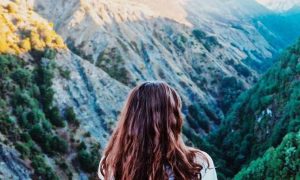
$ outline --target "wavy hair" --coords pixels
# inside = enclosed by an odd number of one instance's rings
[[[181,100],[176,91],[164,82],[156,81],[154,82],[146,82],[134,88],[130,93],[123,109],[116,127],[112,135],[104,152],[102,160],[100,163],[98,173],[103,175],[105,180],[109,180],[113,179],[118,180],[164,180],[169,178],[165,168],[167,165],[171,169],[175,179],[182,179],[187,180],[199,179],[202,166],[194,161],[196,153],[202,153],[198,150],[187,146],[183,143],[181,136],[181,131],[183,120],[181,113]]]

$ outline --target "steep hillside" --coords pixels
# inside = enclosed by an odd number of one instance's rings
[[[295,43],[295,40],[299,37],[300,33],[299,34],[300,24],[299,25],[298,21],[300,18],[300,6],[297,8],[291,9],[288,11],[280,13],[274,13],[268,14],[254,18],[254,23],[256,27],[264,36],[268,41],[272,43],[275,48],[280,49],[285,48],[286,44],[291,44]]]
[[[97,69],[88,62],[83,60],[68,50],[64,44],[61,37],[55,32],[50,24],[22,2],[1,1],[0,5],[1,27],[0,35],[1,39],[0,68],[0,179],[65,179],[69,178],[78,179],[86,179],[94,176],[99,162],[101,146],[105,144],[108,134],[111,130],[112,122],[116,117],[117,111],[126,95],[128,88],[109,77],[103,70]],[[15,17],[19,17],[21,23],[16,23]]]
[[[258,76],[257,71],[260,67],[268,67],[272,59],[278,52],[271,42],[267,41],[252,22],[252,18],[269,12],[263,7],[251,0],[241,3],[235,0],[225,1],[216,0],[212,1],[197,1],[193,0],[185,1],[139,1],[134,0],[126,1],[118,0],[108,1],[66,0],[46,1],[34,1],[32,5],[42,15],[50,21],[54,22],[55,29],[62,35],[71,51],[81,57],[91,62],[95,67],[103,70],[124,85],[131,87],[144,80],[161,79],[165,80],[177,89],[184,99],[184,112],[189,118],[188,125],[194,129],[196,133],[206,133],[216,128],[233,101],[239,93],[251,86]]]
[[[66,47],[61,37],[57,35],[53,28],[53,24],[49,23],[29,8],[28,8],[24,2],[19,2],[15,3],[10,1],[3,0],[0,4],[0,27],[1,25],[0,34],[0,53],[10,53],[19,54],[27,52],[34,49],[38,50],[42,50],[46,47],[58,49],[62,49]]]
[[[270,66],[280,50],[294,39],[300,28],[291,16],[278,16],[251,0],[211,0],[172,0],[161,1],[155,0],[70,0],[16,1],[1,0],[0,6],[0,179],[86,179],[94,177],[102,149],[105,145],[115,123],[123,102],[130,88],[142,81],[157,79],[166,81],[178,90],[183,100],[183,111],[186,120],[183,128],[184,138],[187,143],[208,150],[215,157],[217,165],[228,168],[220,168],[219,172],[232,178],[241,168],[241,164],[246,165],[261,155],[271,146],[277,146],[287,132],[296,132],[299,127],[299,50],[299,44],[290,48],[277,66],[273,67],[253,88],[242,95],[231,108],[237,97],[256,82],[262,72]],[[272,18],[281,19],[292,27],[281,32],[276,24],[270,24]],[[202,137],[218,129],[221,123],[221,130],[202,141]],[[247,176],[250,170],[245,170],[240,176]],[[217,148],[206,142],[213,142]]]
[[[253,88],[241,94],[232,107],[226,117],[218,132],[208,138],[208,142],[213,142],[216,148],[210,147],[217,157],[219,163],[221,163],[223,168],[219,171],[228,176],[232,176],[240,170],[242,164],[246,165],[258,157],[263,155],[266,150],[270,147],[275,147],[279,145],[285,135],[290,132],[299,133],[300,125],[300,49],[300,40],[298,43],[288,49],[281,57],[278,63],[265,74]]]
[[[263,157],[257,159],[250,163],[249,167],[243,169],[233,178],[238,180],[251,179],[264,179],[267,177],[277,179],[291,179],[295,178],[300,177],[300,133],[299,131],[295,133],[289,133],[286,135],[281,143],[278,147],[274,148],[273,147],[267,150]]]

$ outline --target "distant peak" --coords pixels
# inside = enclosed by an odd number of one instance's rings
[[[300,6],[300,0],[255,0],[259,3],[271,10],[279,12],[284,12],[289,10],[295,7],[296,6]]]

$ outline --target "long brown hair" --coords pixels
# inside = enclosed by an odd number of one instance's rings
[[[107,146],[102,160],[99,166],[99,172],[108,180],[114,179],[119,180],[163,180],[168,179],[168,175],[165,169],[166,165],[172,170],[175,179],[182,179],[186,180],[199,179],[199,175],[202,168],[200,164],[195,163],[194,159],[197,153],[202,153],[198,150],[187,146],[183,143],[181,136],[181,131],[183,120],[181,113],[181,101],[180,97],[174,89],[164,82],[146,82],[136,87],[131,91],[123,109],[118,123]]]

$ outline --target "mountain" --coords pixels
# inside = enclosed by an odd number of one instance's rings
[[[183,112],[186,119],[183,130],[185,142],[190,145],[210,148],[219,165],[231,162],[232,155],[228,154],[221,156],[219,151],[214,149],[214,144],[223,143],[222,138],[230,139],[231,120],[226,114],[233,114],[232,105],[240,94],[254,85],[260,77],[275,61],[279,53],[299,35],[299,27],[294,15],[298,13],[297,8],[280,15],[251,0],[214,0],[210,1],[200,0],[168,0],[164,1],[132,0],[71,0],[15,1],[2,0],[0,4],[0,122],[0,179],[86,179],[94,177],[101,153],[113,128],[127,94],[132,87],[145,80],[165,80],[179,92],[183,100]],[[231,177],[241,168],[241,164],[233,162],[228,172],[219,171]],[[269,146],[280,144],[282,136],[290,130],[280,133],[275,144],[265,144],[258,153],[262,155]],[[217,139],[207,146],[204,137],[218,132]],[[246,164],[257,157],[252,155],[240,161]],[[230,144],[228,148],[236,156],[235,145]],[[281,24],[271,23],[280,19]],[[286,26],[284,31],[279,30]],[[244,121],[237,123],[242,125]]]
[[[284,136],[289,133],[299,133],[300,125],[300,83],[299,79],[300,75],[300,39],[296,44],[287,49],[281,56],[278,63],[273,66],[253,87],[240,95],[229,111],[219,131],[209,137],[207,142],[214,142],[215,147],[209,147],[215,154],[219,160],[220,166],[225,167],[219,170],[227,176],[232,176],[240,170],[242,164],[245,166],[255,159],[263,155],[269,147],[276,147],[281,143]],[[295,177],[300,168],[298,163],[295,169],[290,169],[290,173],[285,176]],[[286,171],[282,166],[282,169],[277,169],[277,171]],[[299,159],[299,152],[295,159]],[[256,163],[261,163],[259,159]],[[250,165],[251,170],[254,165]],[[269,176],[274,177],[274,176],[270,174]]]
[[[295,7],[296,6],[300,6],[300,1],[298,0],[257,0],[257,2],[258,2],[270,9],[276,11],[282,12],[287,11]]]
[[[253,22],[255,18],[272,13],[256,2],[251,0],[243,1],[232,0],[224,1],[216,0],[207,2],[203,0],[175,1],[139,1],[133,0],[125,1],[117,0],[107,1],[83,0],[79,1],[59,0],[54,1],[47,0],[43,1],[35,1],[31,4],[37,12],[54,24],[55,29],[63,38],[71,51],[82,58],[88,60],[95,69],[102,69],[113,78],[129,88],[144,80],[162,79],[174,86],[180,93],[184,101],[184,107],[183,111],[188,117],[189,125],[198,133],[203,134],[215,129],[223,118],[230,105],[240,92],[250,87],[256,80],[260,72],[262,72],[272,64],[272,60],[289,42],[284,41],[275,45],[287,32],[276,34],[271,31],[267,25],[257,21]],[[290,34],[299,34],[298,27],[294,27],[296,31]]]
[[[23,1],[16,2],[6,1],[0,1],[0,23],[1,27],[0,34],[1,38],[0,43],[0,142],[0,179],[65,179],[69,178],[80,179],[86,179],[90,176],[94,176],[98,166],[101,144],[105,144],[108,134],[111,130],[111,119],[116,119],[116,109],[120,109],[121,103],[128,92],[128,88],[112,78],[100,69],[96,69],[88,62],[69,51],[60,36],[53,30],[53,26],[35,12]],[[101,100],[101,109],[97,105]],[[114,103],[113,107],[109,104],[104,102]]]

